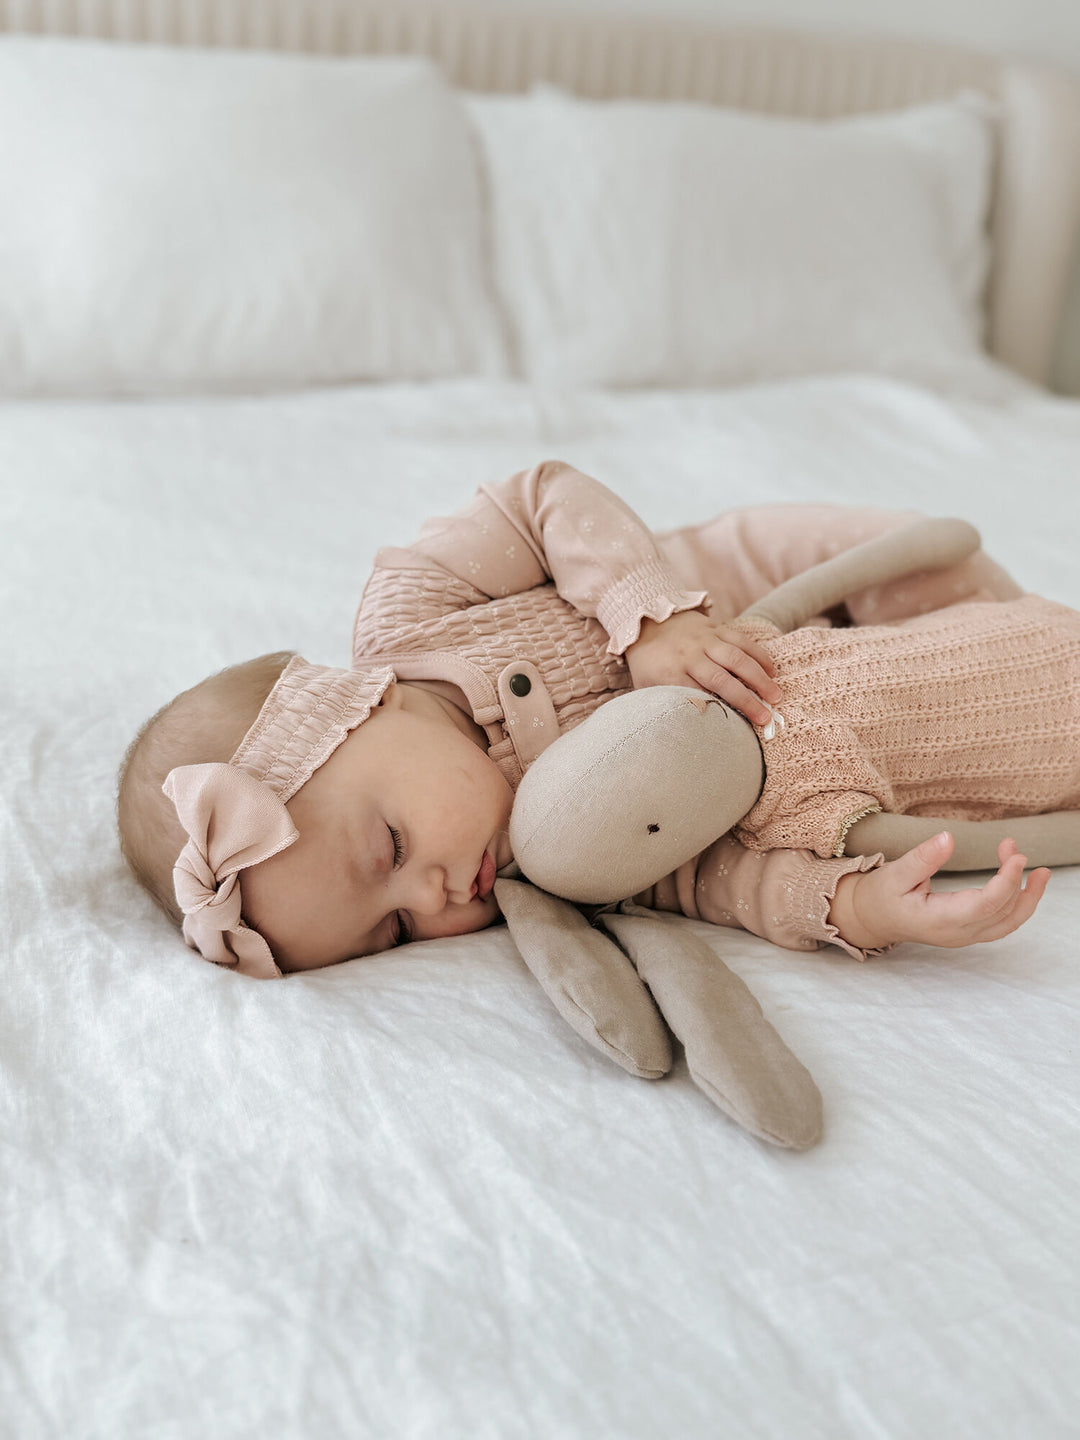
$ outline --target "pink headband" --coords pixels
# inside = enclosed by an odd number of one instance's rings
[[[295,656],[286,666],[230,762],[180,766],[169,772],[163,787],[189,837],[173,869],[175,895],[184,915],[183,938],[208,960],[260,979],[282,975],[264,938],[242,920],[239,872],[287,848],[299,837],[285,804],[368,715],[396,677],[386,666],[358,672],[313,665]]]

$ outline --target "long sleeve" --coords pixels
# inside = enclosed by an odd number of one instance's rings
[[[728,510],[704,523],[657,535],[657,544],[685,585],[704,587],[711,597],[714,619],[727,622],[777,586],[826,559],[885,532],[920,518],[919,512],[825,505],[780,504]],[[965,601],[1014,599],[1022,593],[1021,588],[981,549],[962,563],[944,570],[921,572],[884,585],[875,585],[847,598],[846,607],[853,624],[886,623]]]
[[[808,850],[749,851],[730,835],[726,835],[636,900],[653,908],[672,911],[715,924],[745,929],[782,947],[807,952],[833,943],[860,960],[882,951],[863,951],[849,944],[829,920],[830,906],[840,879],[846,874],[876,869],[882,862],[881,855],[821,859]]]
[[[414,546],[380,550],[356,621],[361,650],[375,650],[388,636],[380,635],[380,614],[400,614],[407,591],[410,617],[418,621],[552,582],[560,596],[583,615],[596,618],[609,634],[608,653],[621,654],[637,637],[643,616],[661,621],[677,611],[698,608],[708,600],[705,590],[685,591],[645,524],[605,486],[561,462],[547,461],[495,485],[481,487],[473,501],[453,516],[427,522]]]

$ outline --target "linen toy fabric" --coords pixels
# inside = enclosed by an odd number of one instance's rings
[[[627,902],[598,914],[590,924],[580,910],[532,886],[511,878],[496,881],[496,894],[517,948],[564,1019],[587,1041],[632,1074],[656,1080],[668,1072],[673,1062],[668,1028],[684,1047],[691,1078],[716,1106],[748,1132],[774,1145],[801,1150],[816,1144],[823,1130],[823,1101],[814,1080],[766,1018],[750,990],[680,918],[662,915]]]

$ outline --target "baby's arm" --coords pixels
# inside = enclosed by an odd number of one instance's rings
[[[833,943],[859,959],[867,958],[865,948],[851,943],[831,915],[835,894],[845,879],[880,868],[880,857],[820,858],[808,850],[780,849],[766,852],[749,850],[729,834],[720,837],[696,858],[635,900],[657,909],[674,911],[714,924],[745,929],[782,947],[807,953]]]
[[[1049,871],[1036,870],[1023,885],[1024,857],[1011,840],[1001,843],[999,872],[981,889],[932,894],[929,880],[948,858],[951,845],[931,839],[894,861],[883,864],[880,855],[825,860],[806,850],[750,851],[726,834],[689,864],[639,899],[655,908],[677,910],[693,918],[746,929],[783,947],[808,952],[832,943],[860,960],[904,941],[954,948],[1003,937],[1030,918],[1046,887]]]
[[[434,518],[423,526],[419,539],[407,548],[381,550],[375,559],[377,567],[442,573],[455,578],[476,603],[521,593],[551,581],[560,596],[582,614],[599,620],[610,637],[609,651],[620,654],[637,636],[641,617],[665,618],[677,611],[697,609],[708,601],[704,591],[687,591],[659,551],[651,531],[633,511],[607,487],[560,461],[546,461],[496,484],[482,486],[471,502],[452,516]]]
[[[381,549],[358,612],[354,633],[354,662],[393,648],[402,615],[417,622],[553,582],[559,595],[581,614],[598,620],[608,633],[610,654],[626,654],[635,683],[661,683],[656,679],[639,682],[628,652],[643,627],[686,613],[696,631],[713,629],[700,610],[708,602],[704,590],[687,590],[641,519],[608,488],[562,462],[548,461],[480,490],[472,502],[455,515],[429,521],[412,547]],[[743,635],[716,641],[717,654],[704,679],[716,678],[722,698],[762,722],[769,716],[751,690],[773,699],[777,693],[766,670],[767,656]],[[728,675],[738,670],[738,685],[728,683]],[[697,683],[680,672],[679,684]]]
[[[930,878],[948,862],[953,846],[951,834],[942,830],[903,855],[869,872],[848,874],[838,882],[830,910],[830,920],[849,943],[866,951],[906,941],[952,948],[1003,938],[1024,923],[1035,911],[1051,875],[1044,867],[1033,871],[1024,885],[1023,876],[1026,859],[1012,839],[1001,840],[997,853],[1000,868],[984,888],[937,894],[930,889]]]

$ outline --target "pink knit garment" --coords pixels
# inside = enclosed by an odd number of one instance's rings
[[[631,687],[628,667],[622,656],[609,653],[606,632],[597,620],[580,614],[548,584],[490,601],[457,579],[434,572],[422,576],[378,569],[370,580],[365,597],[368,615],[377,614],[391,641],[383,650],[364,653],[359,642],[354,650],[354,665],[389,664],[399,679],[437,678],[459,685],[468,700],[474,720],[485,727],[490,742],[489,755],[515,789],[523,774],[510,734],[505,730],[496,677],[523,654],[539,670],[555,713],[550,741],[582,720],[606,700]],[[371,644],[371,628],[357,631],[365,644]]]
[[[963,604],[896,624],[831,630],[803,629],[780,637],[771,626],[745,624],[746,631],[765,643],[776,665],[784,727],[763,744],[767,774],[761,797],[734,832],[749,849],[808,848],[823,856],[842,855],[846,833],[855,820],[875,810],[959,820],[1009,818],[1080,807],[1080,613],[1032,595],[1008,602]]]
[[[640,616],[658,619],[699,604],[707,591],[721,619],[732,617],[788,577],[911,518],[902,513],[832,507],[766,506],[723,513],[707,523],[656,537],[605,486],[560,462],[548,462],[481,490],[459,513],[427,523],[415,544],[381,550],[355,619],[354,665],[392,664],[399,679],[436,685],[486,730],[492,757],[513,788],[544,745],[631,683],[621,653],[637,634]],[[743,927],[784,947],[807,951],[832,942],[856,954],[828,919],[832,900],[842,876],[875,867],[881,858],[821,859],[808,849],[748,850],[728,836],[658,885],[645,903],[721,924]],[[989,601],[1017,596],[1020,589],[981,551],[959,568],[907,577],[899,585],[873,586],[847,602],[856,622],[882,623],[977,598]],[[520,670],[531,670],[531,689],[523,701],[514,685]]]

